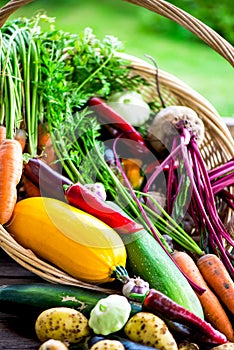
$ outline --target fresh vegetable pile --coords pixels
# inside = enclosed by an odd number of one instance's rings
[[[120,55],[124,46],[115,37],[107,36],[102,40],[97,39],[89,27],[77,36],[56,29],[54,19],[38,13],[34,18],[9,21],[1,30],[1,50],[0,177],[0,218],[1,230],[7,230],[22,247],[32,250],[38,257],[54,265],[76,279],[89,284],[111,288],[115,291],[110,296],[76,288],[48,285],[5,287],[0,288],[0,309],[6,311],[20,313],[27,307],[30,314],[37,317],[35,328],[39,340],[43,342],[41,349],[59,348],[64,349],[79,343],[86,349],[212,349],[217,346],[234,342],[233,326],[234,302],[234,245],[231,219],[227,225],[223,223],[220,201],[232,212],[234,205],[234,198],[231,188],[234,184],[234,166],[233,159],[218,167],[208,170],[199,149],[205,133],[203,122],[189,106],[166,106],[160,91],[160,83],[155,79],[160,99],[145,101],[143,91],[150,85],[143,77],[133,74],[130,63]],[[60,295],[67,296],[65,304]],[[75,304],[76,297],[81,305]]]

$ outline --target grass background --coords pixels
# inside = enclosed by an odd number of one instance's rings
[[[156,60],[160,69],[164,70],[182,80],[195,90],[204,96],[217,110],[222,117],[234,117],[234,101],[233,94],[234,88],[233,69],[229,63],[221,56],[200,40],[186,36],[186,30],[180,27],[179,30],[184,31],[184,35],[180,36],[176,35],[176,30],[173,35],[166,32],[160,31],[156,32],[153,25],[154,17],[156,22],[160,16],[143,8],[121,0],[68,0],[64,1],[60,0],[36,0],[18,10],[11,18],[22,16],[32,16],[35,12],[40,10],[46,12],[48,16],[56,18],[56,28],[73,33],[77,33],[81,31],[86,27],[91,27],[95,35],[100,38],[106,35],[114,35],[125,44],[125,52],[136,56],[145,59],[145,54],[153,56]],[[160,18],[163,22],[162,28],[165,28],[170,21],[165,18]],[[191,13],[188,8],[184,10]]]

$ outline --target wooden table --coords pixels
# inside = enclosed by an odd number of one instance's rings
[[[4,313],[2,313],[0,309],[0,350],[5,349],[9,350],[11,349],[24,350],[28,349],[33,350],[38,350],[40,346],[40,342],[38,341],[36,336],[34,332],[33,325],[31,330],[25,327],[24,319],[20,319],[15,316]],[[0,285],[8,284],[31,283],[46,282],[20,266],[15,262],[0,248]]]

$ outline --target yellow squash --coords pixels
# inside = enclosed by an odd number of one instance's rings
[[[120,237],[114,230],[98,219],[76,208],[56,199],[39,197],[32,197],[18,202],[15,207],[12,219],[7,227],[7,229],[17,242],[27,249],[31,249],[37,256],[52,263],[74,277],[81,280],[91,283],[103,283],[113,281],[115,271],[117,271],[119,266],[125,267],[126,263],[126,252],[125,247]]]

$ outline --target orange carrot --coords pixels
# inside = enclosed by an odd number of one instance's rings
[[[24,176],[22,177],[23,181],[24,190],[26,194],[26,197],[37,197],[41,196],[40,189],[35,185],[30,180]]]
[[[213,290],[231,312],[234,314],[234,282],[226,268],[220,259],[214,254],[206,254],[198,259],[197,264],[200,271],[207,283]]]
[[[17,129],[15,134],[15,138],[21,145],[22,151],[24,151],[26,144],[26,131],[23,129]]]
[[[1,145],[2,141],[6,139],[6,127],[2,125],[0,125],[0,143]]]
[[[0,224],[4,224],[10,219],[14,209],[17,199],[17,185],[20,181],[22,173],[23,162],[22,157],[22,151],[20,143],[16,140],[9,139],[5,139],[0,146]]]
[[[215,294],[209,287],[204,279],[197,266],[195,261],[186,252],[178,251],[173,252],[173,257],[175,261],[184,273],[194,282],[206,291],[201,295],[197,294],[203,308],[205,319],[215,328],[221,332],[226,336],[229,341],[234,341],[234,332],[232,324],[218,298]]]
[[[44,124],[39,124],[38,127],[38,154],[40,157],[40,159],[47,163],[49,166],[55,170],[58,170],[58,166],[55,162],[57,159],[54,148],[52,142],[50,134],[46,125]]]

